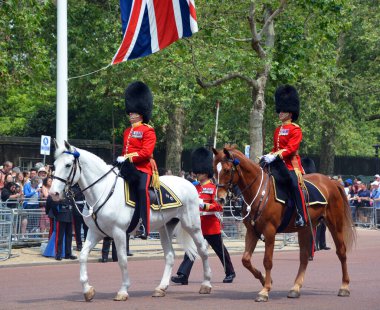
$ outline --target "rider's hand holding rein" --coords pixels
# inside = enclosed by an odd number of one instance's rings
[[[268,164],[272,163],[276,158],[278,156],[270,153],[263,156],[265,162]]]

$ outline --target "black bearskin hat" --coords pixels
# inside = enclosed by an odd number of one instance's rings
[[[300,103],[298,93],[296,89],[293,86],[289,85],[282,85],[277,88],[275,93],[275,97],[276,113],[285,112],[291,112],[292,114],[292,121],[296,121],[298,118],[300,110]]]
[[[196,174],[198,174],[206,173],[210,179],[213,175],[213,165],[212,167],[213,156],[211,152],[204,147],[201,147],[195,150],[194,150],[191,156],[192,172]]]
[[[151,92],[148,86],[142,82],[139,81],[129,84],[125,92],[125,106],[127,114],[132,113],[137,113],[143,115],[143,123],[148,123],[151,118],[152,114],[153,102],[153,97]]]

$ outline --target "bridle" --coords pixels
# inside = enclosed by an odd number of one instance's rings
[[[217,188],[223,188],[227,191],[232,191],[233,186],[237,184],[233,182],[236,171],[237,172],[240,178],[241,174],[240,172],[237,168],[240,163],[239,159],[235,158],[236,159],[228,158],[224,158],[224,159],[220,161],[220,163],[224,163],[228,162],[232,163],[232,166],[230,170],[229,169],[230,177],[230,178],[227,184],[223,184],[219,183],[219,172],[218,175],[218,184],[216,184]]]
[[[57,176],[52,176],[53,179],[57,179],[65,184],[64,194],[66,195],[71,192],[70,188],[74,185],[74,178],[76,174],[78,167],[80,175],[82,170],[79,160],[80,154],[75,148],[74,152],[66,151],[62,152],[74,156],[74,162],[70,171],[69,175],[66,180]],[[88,189],[92,187],[101,180],[109,174],[118,165],[113,165],[111,169],[95,181],[88,186],[82,190],[77,192],[76,195],[80,194],[84,192]],[[119,175],[114,172],[117,176]]]
[[[242,177],[242,173],[238,167],[241,161],[237,158],[228,158],[226,157],[219,162],[222,163],[228,162],[232,163],[232,167],[229,172],[230,172],[230,178],[227,184],[220,184],[218,181],[217,187],[219,188],[223,188],[228,192],[233,192],[233,186],[237,185],[238,184],[233,182],[235,174],[237,171],[239,177]],[[257,179],[258,175],[256,175],[256,176],[242,191],[241,189],[241,194],[242,194],[254,184]]]
[[[74,185],[74,178],[76,174],[78,167],[81,174],[81,168],[79,160],[80,154],[77,150],[74,150],[74,152],[66,151],[63,152],[63,153],[72,155],[74,158],[74,162],[70,171],[69,175],[66,180],[55,175],[52,176],[52,178],[62,182],[65,184],[65,188],[64,190],[65,196],[70,191],[70,187]]]
[[[242,173],[238,167],[240,163],[240,159],[234,158],[232,154],[231,158],[226,157],[222,159],[219,163],[223,163],[228,162],[232,163],[232,167],[230,170],[230,178],[227,184],[217,184],[217,188],[223,188],[227,191],[227,195],[231,191],[233,194],[233,186],[238,184],[233,182],[236,170],[240,178],[242,177]],[[251,203],[247,203],[244,198],[243,193],[249,189],[256,181],[258,177],[258,174],[241,192],[241,196],[245,204],[247,205],[246,214],[243,218],[236,218],[233,214],[231,209],[231,213],[235,219],[243,221],[250,214],[252,206],[254,202],[258,196],[263,184],[264,172],[260,166],[261,174],[261,179],[260,184],[255,196],[252,200]],[[259,208],[264,197],[266,192],[266,188],[269,180],[268,178],[263,189],[259,203],[257,207]],[[218,179],[219,177],[219,171],[218,173]]]
[[[80,175],[82,170],[79,160],[80,154],[75,148],[73,152],[68,151],[64,151],[63,153],[71,155],[74,157],[74,162],[70,171],[69,175],[66,180],[57,176],[53,176],[53,179],[57,179],[65,184],[64,193],[65,197],[68,201],[68,202],[76,207],[78,212],[83,216],[75,202],[75,196],[80,194],[84,192],[88,189],[92,187],[105,177],[112,171],[116,176],[115,180],[105,200],[97,207],[95,211],[93,210],[97,202],[93,206],[89,206],[86,201],[86,205],[89,210],[89,216],[93,216],[92,217],[97,227],[103,234],[107,236],[107,235],[99,226],[97,220],[97,214],[101,209],[107,202],[113,194],[119,174],[114,171],[114,170],[117,165],[113,165],[110,170],[88,186],[82,190],[78,191],[74,193],[71,188],[74,184],[74,178],[77,172],[78,167]]]

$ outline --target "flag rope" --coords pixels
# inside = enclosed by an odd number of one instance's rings
[[[105,70],[113,64],[108,64],[108,65],[102,68],[86,74],[81,75],[68,78],[68,82],[70,80],[76,79],[87,76],[91,75],[100,71]]]

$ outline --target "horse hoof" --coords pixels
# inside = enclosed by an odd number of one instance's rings
[[[255,302],[267,302],[269,298],[267,295],[264,295],[260,294],[256,297]]]
[[[129,297],[127,293],[117,293],[117,294],[114,298],[113,300],[116,301],[126,301],[128,298]]]
[[[201,287],[199,291],[199,294],[209,294],[211,293],[211,289],[213,289],[209,286],[203,285],[201,285]]]
[[[164,290],[157,288],[156,288],[152,296],[153,297],[165,297],[166,293],[165,290]]]
[[[91,286],[87,292],[85,293],[84,294],[85,301],[88,302],[92,300],[95,295],[95,289]]]
[[[287,296],[289,298],[299,298],[300,296],[300,292],[295,290],[291,290],[291,292],[290,290]]]
[[[347,289],[340,289],[338,293],[338,296],[343,297],[349,297],[350,295],[350,291]]]

